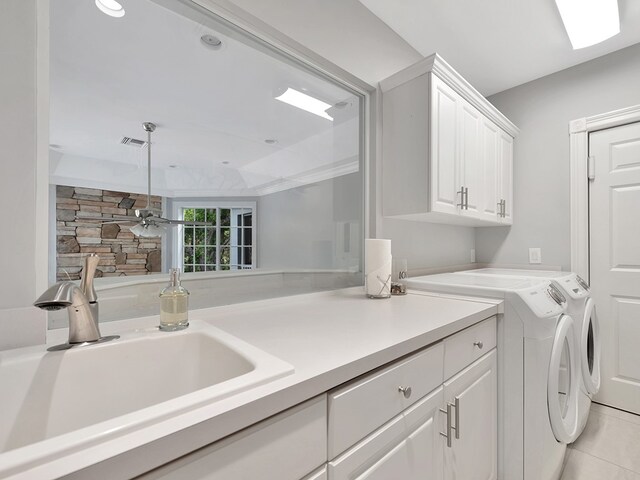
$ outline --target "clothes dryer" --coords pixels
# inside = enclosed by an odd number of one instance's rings
[[[503,299],[503,310],[498,319],[498,397],[499,401],[498,478],[513,480],[557,480],[560,476],[567,444],[575,439],[578,428],[577,414],[579,389],[578,364],[573,319],[568,315],[548,280],[515,278],[481,275],[441,274],[408,279],[407,284],[409,288],[460,295]]]
[[[593,300],[590,295],[588,284],[578,275],[572,272],[537,270],[489,268],[458,272],[459,274],[484,275],[529,279],[543,279],[550,280],[560,291],[567,306],[567,312],[576,321],[575,330],[578,353],[580,359],[581,393],[578,412],[579,426],[579,434],[583,431],[588,419],[592,397],[599,392],[600,384],[600,332]]]

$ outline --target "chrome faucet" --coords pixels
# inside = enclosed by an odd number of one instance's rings
[[[49,350],[59,350],[66,349],[81,345],[105,342],[117,338],[118,336],[102,337],[99,329],[98,318],[99,310],[96,292],[93,283],[97,266],[99,262],[99,258],[95,253],[85,257],[80,286],[70,281],[58,282],[47,290],[34,302],[34,306],[45,310],[52,311],[67,308],[69,319],[69,336],[68,343],[49,348]]]

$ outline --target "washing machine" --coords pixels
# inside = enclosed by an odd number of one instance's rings
[[[594,305],[587,283],[578,275],[572,272],[537,270],[490,268],[479,269],[457,272],[461,274],[480,275],[490,275],[502,277],[510,277],[540,279],[550,280],[558,287],[562,294],[562,299],[567,303],[567,311],[572,317],[576,323],[575,327],[576,341],[578,346],[579,364],[581,375],[580,393],[578,410],[579,434],[583,431],[588,419],[592,397],[599,392],[600,384],[600,332]]]
[[[573,320],[559,297],[559,291],[549,280],[483,275],[440,274],[407,279],[408,288],[448,294],[490,298],[503,300],[503,306],[498,318],[498,402],[498,477],[507,480],[557,480],[560,476],[567,445],[575,440],[578,428],[579,367]]]

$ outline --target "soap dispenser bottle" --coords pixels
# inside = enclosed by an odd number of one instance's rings
[[[168,286],[161,291],[159,295],[161,304],[160,319],[160,330],[167,331],[174,331],[184,329],[188,327],[188,302],[189,292],[180,285],[180,269],[173,267],[170,271],[170,281]]]

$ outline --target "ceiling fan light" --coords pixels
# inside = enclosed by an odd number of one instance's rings
[[[555,0],[571,43],[574,50],[592,46],[620,33],[620,25],[618,5],[617,0]]]
[[[150,237],[158,237],[162,236],[165,232],[164,228],[160,226],[152,224],[142,225],[144,224],[136,224],[129,229],[136,236],[145,238]]]

